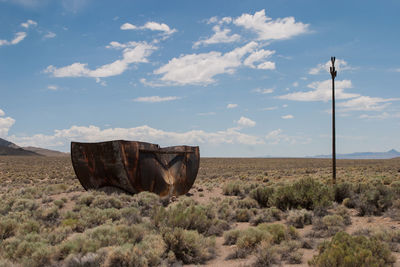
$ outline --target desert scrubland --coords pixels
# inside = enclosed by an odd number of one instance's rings
[[[0,266],[174,266],[189,265],[234,266],[400,266],[400,159],[382,160],[338,160],[337,185],[332,185],[330,159],[274,159],[202,158],[198,176],[192,188],[187,195],[172,199],[161,199],[152,193],[144,192],[133,196],[120,192],[85,191],[76,178],[69,157],[23,157],[1,156],[0,164]]]

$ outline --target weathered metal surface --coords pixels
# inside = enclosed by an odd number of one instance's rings
[[[80,182],[85,189],[100,189],[104,187],[116,187],[130,193],[134,194],[143,191],[148,191],[156,193],[162,197],[171,196],[177,196],[185,194],[189,191],[193,184],[197,175],[200,160],[199,147],[185,146],[177,146],[161,148],[156,144],[132,141],[117,140],[113,141],[94,143],[85,143],[71,142],[71,159],[75,173]]]

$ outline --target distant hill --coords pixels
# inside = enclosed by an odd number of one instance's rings
[[[400,157],[400,152],[399,152],[394,149],[393,149],[386,152],[359,152],[347,154],[337,154],[336,157],[338,159],[389,159],[393,158]],[[330,158],[333,156],[331,155],[316,155],[318,156],[313,156],[313,158]]]
[[[13,143],[1,138],[0,139],[0,155],[5,156],[3,155],[18,156],[42,156],[32,151],[29,151],[22,148],[18,146]]]
[[[46,149],[42,148],[34,147],[23,147],[23,149],[29,151],[34,152],[40,155],[54,157],[62,157],[67,156],[70,154],[68,153],[61,152],[59,151]]]

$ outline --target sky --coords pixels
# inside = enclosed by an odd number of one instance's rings
[[[331,56],[336,56],[336,119],[337,153],[400,150],[400,36],[398,32],[400,25],[400,0],[375,1],[259,0],[146,1],[42,0],[0,0],[0,137],[22,146],[35,146],[69,152],[70,141],[93,142],[122,139],[156,143],[162,146],[183,145],[199,145],[201,156],[214,157],[301,157],[331,153],[331,78],[329,70]]]

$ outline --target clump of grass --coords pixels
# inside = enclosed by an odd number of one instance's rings
[[[388,248],[388,246],[375,238],[369,238],[362,236],[351,236],[344,232],[339,232],[333,237],[331,241],[326,241],[320,246],[318,255],[314,256],[308,263],[313,266],[387,266],[391,266],[395,261],[395,259]]]

